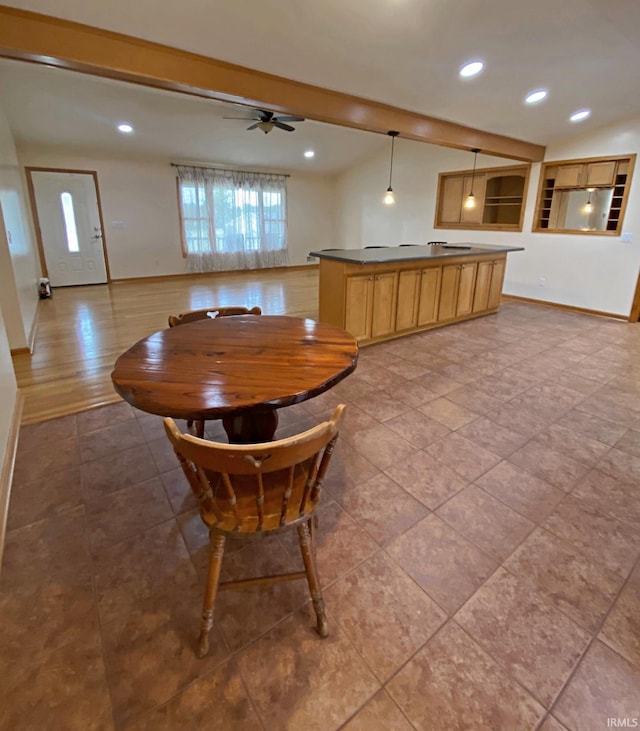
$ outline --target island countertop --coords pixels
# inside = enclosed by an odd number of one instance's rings
[[[524,247],[514,246],[500,246],[457,242],[445,245],[428,244],[424,245],[410,245],[348,249],[328,249],[309,252],[309,255],[322,259],[332,260],[348,264],[375,264],[430,259],[434,260],[454,256],[471,256],[492,255],[524,250]]]

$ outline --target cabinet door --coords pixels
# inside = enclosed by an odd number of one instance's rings
[[[438,321],[440,322],[456,318],[456,307],[460,269],[458,264],[450,264],[442,267],[440,295],[438,314]]]
[[[442,267],[432,267],[422,271],[420,283],[418,318],[417,317],[418,325],[422,326],[436,322],[438,319],[438,304],[440,296],[440,288]]]
[[[505,271],[506,259],[500,259],[493,262],[491,278],[486,309],[490,310],[498,308],[500,304]]]
[[[587,187],[594,186],[605,186],[612,187],[615,181],[617,161],[611,160],[601,162],[589,163],[587,166],[586,179],[585,184]]]
[[[484,174],[476,174],[473,178],[473,189],[475,204],[474,208],[465,208],[465,203],[469,194],[472,189],[472,175],[465,176],[464,181],[462,203],[460,220],[465,223],[482,223],[484,206],[486,182],[486,175]]]
[[[460,221],[464,177],[460,176],[444,178],[441,195],[441,206],[439,220],[439,224],[454,223],[459,223]]]
[[[371,328],[374,280],[372,275],[364,275],[362,276],[354,276],[346,278],[346,299],[345,308],[346,314],[345,329],[358,341],[371,339]]]
[[[371,324],[371,336],[375,338],[390,334],[395,332],[398,272],[391,272],[374,276],[373,301]]]
[[[581,187],[584,173],[584,164],[580,163],[578,164],[558,165],[555,183],[555,188],[564,187]]]
[[[457,298],[456,299],[456,316],[462,316],[472,313],[474,292],[477,269],[477,263],[461,264]]]
[[[416,327],[418,320],[418,305],[420,293],[420,280],[421,274],[420,270],[401,271],[398,280],[398,295],[395,330],[399,331]]]
[[[473,313],[480,312],[487,310],[493,268],[494,262],[490,261],[483,261],[478,263],[475,291],[473,301]]]

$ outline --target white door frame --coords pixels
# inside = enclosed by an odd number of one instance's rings
[[[102,211],[100,193],[98,181],[97,171],[73,169],[57,168],[26,166],[27,182],[32,215],[33,219],[40,262],[43,276],[49,277],[46,261],[44,247],[42,239],[40,223],[37,210],[35,193],[32,176],[32,172],[47,172],[67,174],[82,174],[93,176],[96,193],[98,211],[102,236],[101,242],[106,270],[107,283],[111,282],[110,270],[106,246],[105,229]]]

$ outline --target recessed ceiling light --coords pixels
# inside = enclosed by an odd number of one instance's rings
[[[131,125],[127,123],[120,123],[117,128],[121,133],[126,134],[130,134],[134,132],[132,125]]]
[[[315,156],[315,152],[313,150],[309,149],[304,152],[304,157],[307,158],[312,158]]]
[[[570,121],[574,122],[578,122],[587,119],[591,115],[591,111],[587,109],[577,111],[570,116]]]
[[[474,61],[466,64],[461,67],[458,74],[462,77],[470,77],[476,75],[482,71],[484,67],[484,63],[480,61]]]
[[[547,89],[541,89],[531,92],[526,96],[525,101],[528,104],[535,104],[541,101],[547,97],[548,93]]]

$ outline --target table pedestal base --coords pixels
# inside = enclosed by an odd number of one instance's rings
[[[242,414],[227,416],[222,419],[223,425],[230,443],[242,444],[257,443],[272,441],[278,424],[278,415],[275,409],[262,409],[248,411]]]

